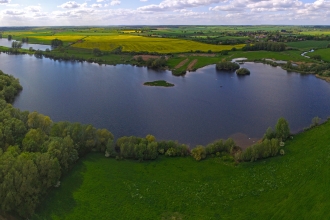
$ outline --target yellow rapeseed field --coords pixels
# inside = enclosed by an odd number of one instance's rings
[[[330,31],[303,31],[305,32],[300,32],[300,34],[305,35],[330,35]]]
[[[7,31],[3,33],[6,35],[18,36],[27,35],[31,35],[35,34],[34,32],[22,31]]]
[[[69,36],[71,35],[64,35],[62,36],[57,35],[53,36],[34,36],[29,38],[35,39],[39,41],[50,41],[54,39],[58,39],[63,41],[64,42],[75,42],[79,40],[84,38],[86,36],[73,35]]]
[[[73,45],[75,47],[84,48],[89,49],[98,48],[105,51],[110,51],[121,46],[123,50],[127,52],[132,51],[138,52],[143,51],[163,53],[174,53],[195,51],[198,50],[206,52],[209,50],[216,52],[224,50],[229,50],[235,47],[238,49],[243,47],[245,45],[237,45],[233,46],[229,45],[214,45],[201,43],[193,41],[183,40],[179,39],[161,38],[155,38],[138,36],[130,35],[119,35],[115,36],[91,36],[84,39],[84,42]]]

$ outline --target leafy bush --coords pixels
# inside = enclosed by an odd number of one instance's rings
[[[227,70],[231,71],[239,69],[241,67],[236,63],[228,61],[222,61],[217,64],[216,65],[216,69],[219,70]]]
[[[320,124],[321,118],[317,117],[314,117],[312,120],[312,124],[311,122],[310,128],[318,126]]]
[[[245,68],[241,68],[237,70],[236,73],[238,75],[249,75],[250,73],[251,72],[247,69]]]
[[[94,56],[98,56],[96,57],[102,56],[102,51],[98,48],[94,48],[92,52]]]
[[[206,158],[206,152],[204,147],[202,146],[198,146],[194,148],[191,152],[192,157],[196,160],[199,161]]]
[[[261,159],[276,156],[278,153],[280,145],[278,139],[273,138],[273,139],[270,140],[266,139],[260,143],[258,143],[254,145],[247,148],[242,154],[242,159],[245,161],[251,161],[251,162]]]
[[[51,42],[51,47],[55,48],[60,47],[64,46],[63,45],[63,41],[58,39],[53,39]]]

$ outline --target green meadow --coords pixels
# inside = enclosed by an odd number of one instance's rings
[[[315,52],[305,54],[308,56],[315,55],[320,55],[322,60],[329,62],[330,62],[330,48],[326,48],[328,49],[320,49],[315,51]]]
[[[227,60],[230,60],[236,58],[248,58],[249,60],[262,59],[285,60],[284,61],[305,62],[315,62],[312,60],[301,56],[302,51],[290,50],[292,51],[289,50],[280,52],[262,51],[242,51],[230,52],[228,58],[227,56]]]
[[[328,194],[330,185],[329,165],[330,161],[330,121],[306,132],[294,135],[292,140],[286,142],[285,155],[250,163],[242,163],[237,165],[220,157],[216,157],[197,162],[192,158],[171,158],[161,157],[151,162],[143,162],[109,159],[100,154],[91,154],[80,160],[73,170],[62,179],[61,186],[57,189],[53,189],[34,215],[32,219],[194,219],[198,220],[203,219],[329,219],[330,198]]]
[[[326,48],[330,43],[330,41],[320,41],[311,40],[307,41],[291,42],[290,42],[286,44],[290,47],[292,47],[294,48],[307,50],[321,48]]]

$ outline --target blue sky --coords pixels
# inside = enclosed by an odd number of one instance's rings
[[[49,1],[41,0],[0,0],[0,26],[44,26],[77,25],[175,25],[183,24],[186,25],[192,25],[196,24],[203,25],[241,25],[278,24],[301,25],[330,25],[330,0],[78,0],[74,1],[58,0]]]

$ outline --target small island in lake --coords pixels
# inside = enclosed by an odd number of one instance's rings
[[[174,85],[174,84],[169,83],[164,80],[157,80],[159,81],[149,82],[145,82],[144,85],[147,86],[153,86],[168,87],[173,87]]]
[[[236,63],[228,61],[222,61],[216,64],[216,69],[219,70],[231,71],[239,69],[241,67]]]
[[[244,68],[241,68],[237,70],[236,73],[236,74],[241,76],[246,75],[250,75],[250,71],[248,69]]]

